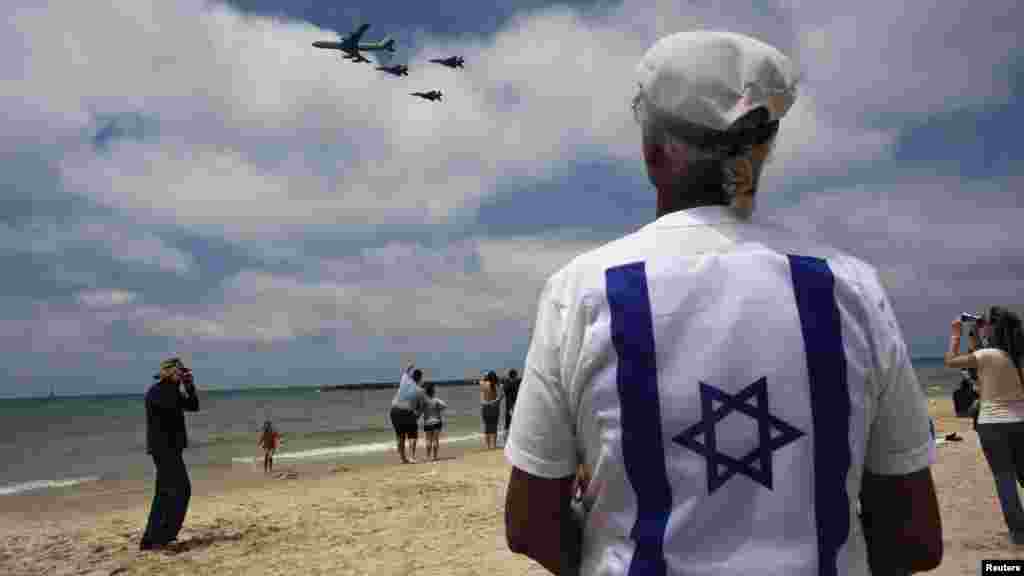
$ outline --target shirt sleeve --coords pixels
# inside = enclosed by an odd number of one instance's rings
[[[510,464],[532,475],[544,478],[563,478],[575,474],[577,459],[571,414],[568,403],[568,395],[561,379],[561,361],[566,307],[556,298],[554,277],[547,282],[539,300],[537,316],[524,370],[524,376],[518,393],[510,431],[505,448],[505,455]]]
[[[911,363],[906,345],[888,298],[874,270],[869,270],[866,286],[867,303],[876,360],[876,396],[874,418],[870,425],[865,465],[868,470],[878,475],[907,475],[929,467],[929,449],[933,446],[929,430],[928,403]]]

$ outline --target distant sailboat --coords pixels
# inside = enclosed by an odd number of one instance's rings
[[[51,381],[50,388],[48,399],[52,400],[56,398],[54,385]]]

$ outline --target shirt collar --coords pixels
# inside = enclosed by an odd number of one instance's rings
[[[699,226],[709,226],[728,223],[744,223],[752,221],[739,215],[732,207],[716,205],[712,206],[702,206],[678,211],[663,215],[645,227],[666,228],[692,227]]]

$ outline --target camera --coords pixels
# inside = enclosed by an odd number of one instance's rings
[[[981,316],[968,313],[961,313],[960,318],[961,323],[973,323],[971,324],[983,323],[983,317]]]

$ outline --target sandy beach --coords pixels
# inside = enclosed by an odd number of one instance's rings
[[[354,462],[278,466],[273,477],[265,477],[257,466],[234,466],[219,476],[193,482],[193,496],[186,522],[178,542],[161,552],[139,552],[137,547],[150,502],[152,486],[139,484],[105,485],[57,493],[11,496],[0,498],[0,573],[14,575],[59,575],[354,574],[393,575],[403,574],[514,575],[547,573],[532,561],[507,551],[503,526],[503,505],[508,469],[501,451],[484,452],[477,443],[441,447],[442,461],[400,466],[392,453]],[[981,559],[1024,558],[1024,549],[1015,549],[1008,541],[992,480],[969,421],[953,417],[951,402],[947,398],[930,400],[939,437],[956,431],[964,440],[940,445],[934,471],[941,507],[945,546],[944,561],[935,575],[977,574]]]

